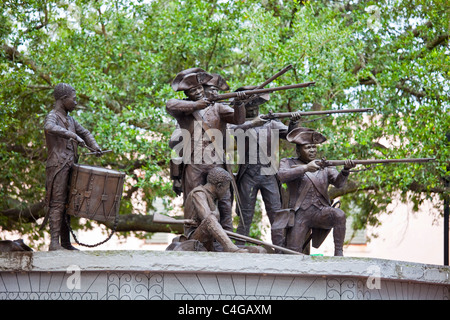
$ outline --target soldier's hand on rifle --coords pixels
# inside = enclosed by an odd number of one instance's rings
[[[218,99],[218,95],[217,91],[210,91],[209,94],[209,99],[213,101],[216,101]]]
[[[212,102],[205,98],[204,98],[202,99],[201,99],[197,101],[196,102],[196,110],[199,110],[207,108],[208,106],[212,104]]]
[[[313,160],[307,164],[306,167],[306,171],[309,172],[315,172],[320,169],[322,168],[318,165],[317,160]]]
[[[258,127],[263,125],[269,120],[266,120],[259,117],[261,116],[259,116],[255,117],[252,121],[251,119],[251,125],[252,129],[254,127]]]
[[[237,93],[238,95],[233,99],[236,101],[240,101],[245,100],[249,97],[248,96],[244,91],[238,91]]]
[[[79,145],[80,146],[86,148],[86,146],[85,142],[81,137],[77,136],[76,139],[76,140]]]
[[[347,159],[349,160],[345,160],[344,169],[344,170],[348,170],[347,171],[355,167],[356,165],[353,160]]]
[[[297,111],[298,112],[293,112],[290,118],[290,121],[298,121],[301,117],[301,112]]]

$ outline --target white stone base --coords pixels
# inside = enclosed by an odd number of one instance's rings
[[[237,299],[266,300],[308,299],[323,300],[378,300],[419,299],[446,300],[450,299],[450,267],[389,260],[345,257],[325,257],[265,254],[250,254],[199,252],[142,251],[59,251],[55,252],[20,252],[0,254],[0,300],[56,299],[71,300],[75,299],[98,300],[135,299],[154,300],[233,300]]]

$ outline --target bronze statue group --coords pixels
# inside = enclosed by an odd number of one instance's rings
[[[242,239],[232,243],[227,234],[233,230],[232,219],[233,200],[236,199],[236,211],[240,218],[236,233],[248,236],[253,218],[258,192],[261,194],[270,223],[272,244],[300,253],[306,249],[310,236],[315,247],[319,246],[332,228],[336,256],[342,256],[345,233],[345,213],[338,208],[332,207],[327,190],[330,184],[340,187],[346,183],[350,169],[356,165],[349,159],[339,173],[335,167],[322,168],[316,163],[317,145],[327,140],[323,135],[311,129],[297,126],[301,113],[292,113],[288,126],[275,119],[263,120],[259,115],[259,106],[269,100],[268,94],[245,94],[256,87],[242,87],[234,91],[240,93],[232,100],[232,107],[216,100],[218,91],[230,90],[228,84],[220,75],[208,73],[199,67],[181,71],[172,82],[172,90],[185,92],[186,99],[170,99],[166,105],[167,112],[177,120],[177,129],[170,140],[170,146],[179,152],[178,162],[171,165],[175,191],[183,194],[185,219],[191,219],[193,223],[185,226],[185,233],[170,246],[170,250],[198,250],[240,252],[265,252],[265,248],[244,245]],[[226,155],[226,148],[229,130],[236,131],[246,132],[243,147],[238,149],[239,169],[235,175],[232,171]],[[284,139],[296,145],[296,157],[281,160],[277,172],[272,161],[266,159],[278,151],[272,144],[274,132],[276,137]],[[289,208],[283,208],[282,193],[280,189],[282,183],[287,183]]]
[[[174,191],[183,195],[184,217],[191,222],[185,225],[184,232],[169,246],[168,250],[220,251],[231,252],[267,252],[268,247],[244,245],[253,219],[258,192],[261,194],[270,223],[273,248],[287,248],[285,251],[276,250],[272,252],[280,253],[290,250],[299,254],[303,253],[311,238],[314,248],[319,246],[332,229],[336,256],[342,256],[345,232],[345,214],[341,209],[332,207],[327,190],[330,184],[340,188],[346,183],[350,169],[356,166],[352,160],[346,160],[341,172],[334,167],[321,167],[316,160],[317,145],[326,141],[326,137],[311,129],[297,126],[301,113],[291,113],[288,126],[276,119],[263,120],[259,115],[259,106],[269,100],[268,94],[247,94],[253,87],[243,87],[236,89],[234,97],[228,104],[217,101],[218,91],[229,91],[229,86],[219,74],[211,74],[200,68],[191,68],[178,73],[171,84],[174,91],[183,91],[186,99],[169,99],[166,104],[166,110],[177,122],[177,128],[173,134],[169,144],[180,156],[171,160],[171,175]],[[69,232],[64,215],[68,199],[70,170],[77,161],[77,145],[84,146],[101,156],[102,151],[92,135],[69,115],[77,105],[75,89],[70,85],[62,83],[54,88],[55,108],[46,116],[44,128],[48,155],[46,166],[46,205],[47,211],[45,222],[49,222],[51,236],[49,250],[77,250],[71,245]],[[226,145],[230,130],[245,133],[242,147],[238,147],[239,169],[234,174],[227,158]],[[275,167],[272,156],[278,151],[274,145],[280,137],[295,145],[296,156],[282,159]],[[236,233],[244,237],[233,242],[228,235],[233,231],[232,214],[234,206],[239,217]],[[287,207],[283,207],[281,187],[284,182],[287,186]]]

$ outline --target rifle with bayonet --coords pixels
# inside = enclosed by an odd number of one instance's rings
[[[428,162],[435,161],[435,158],[404,158],[402,159],[380,159],[358,160],[352,160],[355,165],[361,164],[362,165],[378,164],[399,163],[423,163]],[[316,160],[316,162],[319,166],[323,168],[333,166],[338,166],[345,165],[345,160],[327,160],[324,158],[320,160]]]
[[[262,89],[267,85],[272,82],[291,69],[292,69],[292,65],[290,64],[284,68],[268,79],[258,86],[254,87],[256,88],[245,90],[241,90],[248,93],[248,90]],[[261,96],[258,94],[253,94],[251,95],[245,99],[245,104],[250,104],[255,100],[259,98]],[[229,101],[225,102],[221,102],[223,103],[227,103],[234,104],[238,101]],[[242,103],[243,101],[242,100],[237,103]]]
[[[228,93],[215,95],[215,96],[207,99],[213,101],[220,101],[235,98],[245,99],[253,95],[268,93],[272,93],[278,91],[294,89],[299,88],[305,88],[311,86],[315,84],[315,82],[305,82],[307,83],[302,83],[284,86],[278,87],[269,88],[255,89]]]
[[[373,110],[373,108],[363,108],[359,109],[354,109],[336,110],[314,111],[309,111],[301,112],[303,111],[295,112],[291,112],[275,113],[269,112],[268,114],[264,115],[260,115],[260,118],[266,120],[278,119],[283,118],[290,118],[294,113],[297,114],[301,114],[299,115],[303,117],[303,116],[324,115],[334,114],[347,113],[368,112],[374,111]]]
[[[255,88],[256,89],[261,89],[263,88],[270,83],[285,73],[291,69],[292,69],[292,65],[290,64],[284,68],[270,78],[268,79],[260,85]]]
[[[233,239],[264,246],[270,247],[274,249],[279,250],[285,253],[299,255],[301,255],[301,253],[279,246],[246,236],[226,230],[224,230],[229,237]],[[197,226],[197,222],[191,219],[176,219],[172,217],[166,216],[155,212],[153,216],[153,223],[170,224],[181,224]]]

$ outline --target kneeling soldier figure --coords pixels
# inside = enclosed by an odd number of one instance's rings
[[[346,160],[344,167],[339,173],[335,167],[328,167],[322,168],[316,163],[317,145],[327,140],[321,133],[308,128],[299,127],[291,131],[287,136],[288,141],[296,144],[297,158],[285,158],[281,160],[278,175],[281,182],[287,184],[289,196],[289,205],[294,214],[293,225],[286,232],[286,248],[296,251],[302,252],[308,232],[312,229],[312,243],[314,247],[318,248],[332,228],[335,247],[334,256],[342,256],[346,225],[346,215],[341,209],[332,207],[329,199],[328,188],[330,184],[338,188],[343,187],[348,179],[349,170],[355,166],[352,160]]]

